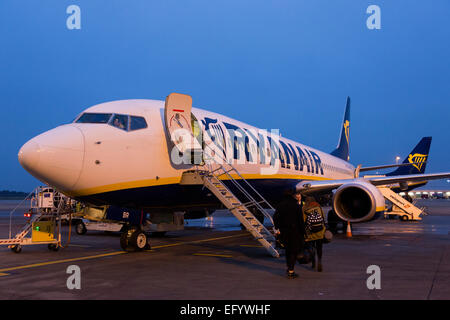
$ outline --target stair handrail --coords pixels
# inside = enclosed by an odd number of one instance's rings
[[[274,226],[273,218],[267,212],[258,202],[254,197],[250,195],[240,183],[234,178],[232,176],[228,171],[234,171],[246,185],[250,187],[253,192],[269,207],[269,209],[275,210],[271,204],[246,180],[232,164],[227,162],[223,157],[219,155],[219,158],[225,162],[232,170],[226,170],[223,164],[219,163],[213,157],[208,157],[208,160],[212,160],[228,177],[233,184],[250,200],[254,203],[258,210],[267,218],[268,218],[272,225]],[[207,165],[211,168],[207,171],[213,172],[211,163],[206,163],[205,161],[205,165]],[[206,147],[211,148],[208,144]]]
[[[9,219],[9,237],[11,240],[12,232],[12,216],[15,211],[27,200],[29,200],[29,198],[32,194],[36,193],[36,191],[41,187],[37,187],[32,191],[23,199],[20,202],[11,212],[10,210]]]

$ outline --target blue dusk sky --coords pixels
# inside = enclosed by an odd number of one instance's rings
[[[163,99],[171,92],[187,93],[193,97],[194,106],[223,114],[261,128],[278,128],[284,136],[324,151],[330,151],[336,148],[347,95],[352,98],[350,162],[368,166],[394,163],[398,154],[402,159],[423,136],[433,136],[427,172],[450,171],[449,132],[450,109],[450,0],[421,1],[403,0],[388,1],[328,0],[293,1],[213,0],[0,0],[0,90],[2,118],[1,125],[0,189],[28,191],[40,183],[18,164],[17,152],[26,141],[40,133],[70,121],[85,108],[103,102],[121,99]],[[71,4],[81,8],[81,29],[69,30],[65,24],[69,16],[66,11]],[[366,22],[370,15],[366,11],[370,4],[381,8],[381,29],[368,30]],[[430,183],[431,187],[448,187],[446,180]]]

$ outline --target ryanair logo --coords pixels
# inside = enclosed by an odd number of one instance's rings
[[[410,163],[412,163],[414,167],[416,167],[420,172],[422,168],[427,159],[427,156],[429,155],[414,153],[416,154],[410,154],[408,157],[409,164]]]
[[[344,131],[347,143],[348,145],[349,143],[349,124],[350,124],[348,120],[347,119],[344,123]]]

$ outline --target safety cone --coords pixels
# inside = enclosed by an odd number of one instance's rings
[[[349,221],[348,220],[346,235],[349,239],[350,238],[352,237],[351,225]]]

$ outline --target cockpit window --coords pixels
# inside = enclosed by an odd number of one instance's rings
[[[76,123],[108,123],[112,115],[111,113],[105,114],[107,113],[83,113],[76,121]]]
[[[136,116],[130,116],[130,131],[146,128],[147,128],[147,124],[145,118]]]
[[[147,128],[148,126],[146,121],[144,117],[127,115],[122,114],[108,113],[84,113],[73,122],[78,123],[89,123],[108,124],[114,127],[121,129],[125,131],[132,131]]]
[[[123,115],[115,114],[110,124],[120,129],[127,131],[128,129],[128,117],[127,115]]]

